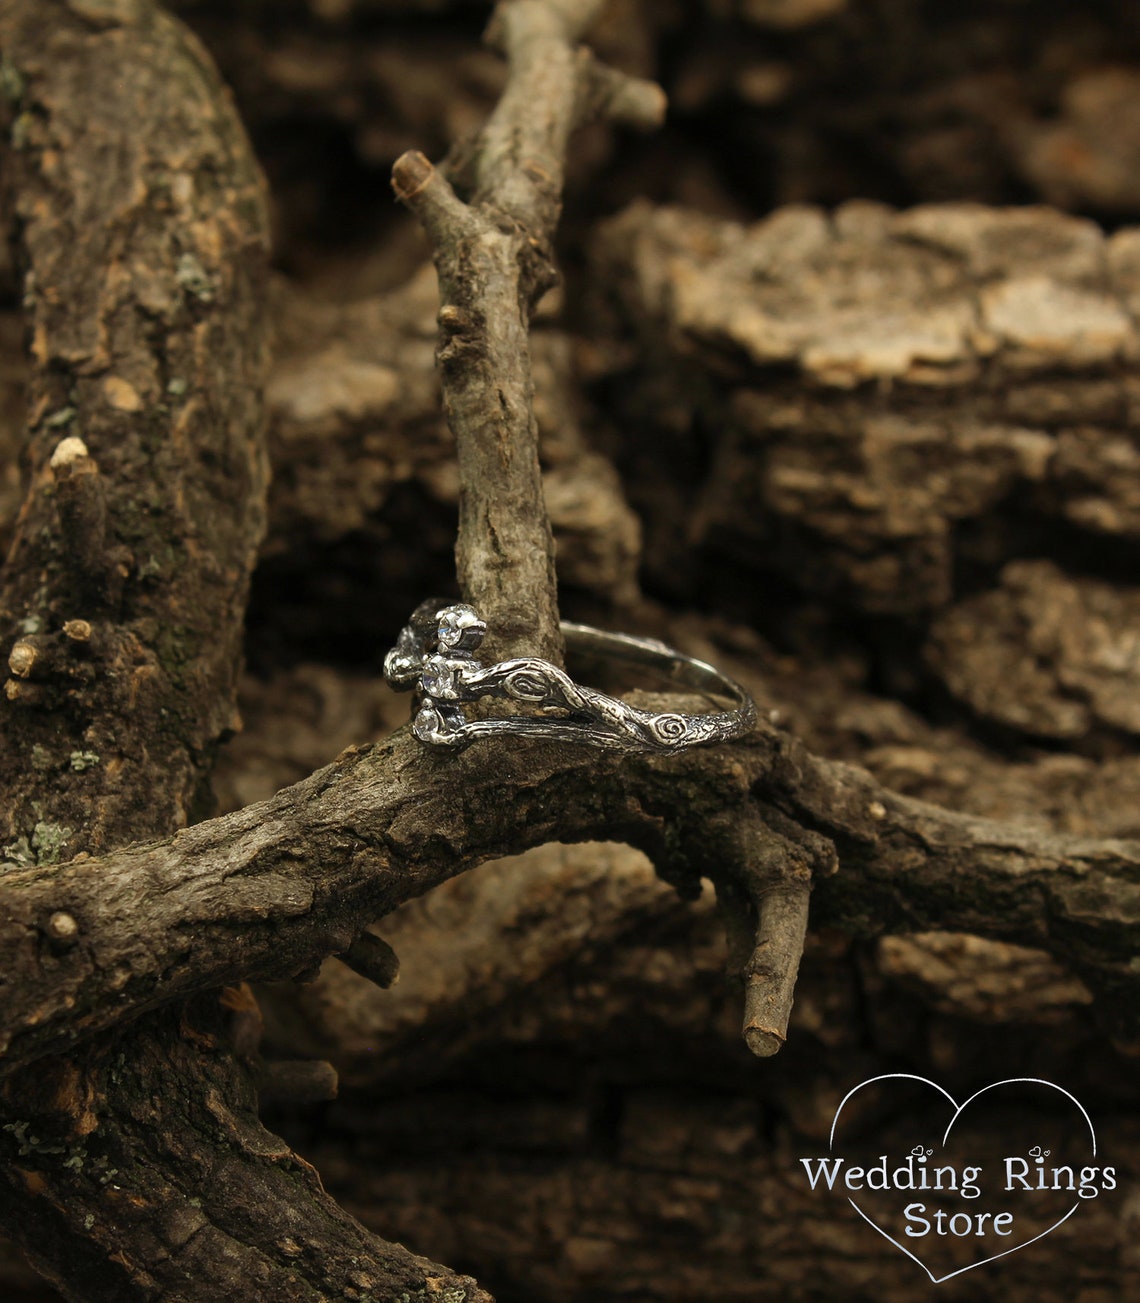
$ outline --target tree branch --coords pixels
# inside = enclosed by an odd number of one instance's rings
[[[440,364],[445,409],[456,443],[461,488],[457,564],[462,591],[488,622],[488,656],[536,655],[562,663],[550,522],[543,502],[528,339],[529,316],[536,301],[556,282],[551,243],[560,214],[565,156],[571,129],[587,113],[608,112],[646,124],[663,114],[664,95],[614,73],[602,78],[594,60],[575,46],[601,7],[598,0],[506,0],[495,8],[486,39],[505,53],[511,66],[508,83],[495,111],[476,138],[457,152],[448,170],[452,182],[471,199],[465,204],[442,173],[417,152],[403,155],[392,170],[395,194],[417,214],[433,242],[440,287]]]
[[[196,826],[165,842],[127,848],[102,859],[21,871],[0,882],[0,944],[21,980],[8,991],[1,1028],[7,1069],[164,1003],[241,979],[285,978],[347,948],[361,924],[481,862],[548,841],[625,840],[647,851],[663,875],[690,893],[701,875],[749,896],[759,912],[747,1023],[781,1037],[802,936],[804,894],[814,873],[817,916],[864,936],[942,928],[1043,948],[1075,968],[1106,996],[1104,1011],[1121,1035],[1134,1035],[1139,981],[1128,965],[1140,939],[1140,844],[1051,835],[948,812],[890,793],[860,769],[814,758],[795,742],[767,726],[750,743],[664,758],[599,757],[589,750],[521,743],[491,759],[480,745],[458,756],[436,757],[403,732],[381,744],[347,752],[332,765],[264,803]],[[57,955],[41,940],[47,920],[63,910],[80,928],[79,943]],[[774,1013],[757,1021],[761,1003]]]
[[[725,924],[729,950],[729,970],[744,981],[744,1039],[754,1054],[766,1058],[778,1052],[785,1040],[806,933],[813,877],[836,872],[834,844],[787,819],[778,809],[755,806],[722,822],[724,872],[717,877],[718,904]]]
[[[0,7],[6,95],[17,98],[4,175],[27,262],[32,344],[28,491],[0,591],[0,624],[11,672],[0,717],[0,778],[6,798],[3,880],[15,886],[24,869],[51,877],[61,859],[98,873],[89,853],[172,832],[201,814],[202,788],[218,738],[234,725],[234,694],[249,577],[263,525],[266,469],[261,393],[265,358],[267,224],[261,178],[228,97],[195,40],[146,0],[6,0]],[[230,1046],[222,1003],[208,995],[195,1012],[176,1005],[113,1039],[103,1037],[4,1082],[0,1136],[0,1224],[68,1298],[85,1300],[231,1299],[250,1292],[280,1303],[364,1295],[487,1300],[473,1283],[371,1235],[323,1194],[316,1174],[258,1124],[252,1074]],[[24,934],[21,955],[4,956],[3,997],[22,988],[27,960],[46,974],[54,962],[102,963],[97,935],[109,909],[137,947],[153,946],[131,898],[112,894],[100,904],[52,911]],[[104,991],[115,1002],[131,979],[124,967]],[[331,1085],[310,1070],[309,1091]]]
[[[247,585],[264,527],[267,467],[261,398],[267,357],[264,301],[268,237],[263,185],[235,117],[205,69],[204,54],[148,3],[111,9],[96,22],[92,6],[8,2],[0,12],[0,31],[7,57],[23,78],[14,112],[20,128],[4,163],[5,205],[18,221],[29,272],[26,293],[33,361],[28,394],[28,490],[0,586],[0,639],[7,652],[22,643],[35,649],[35,668],[14,670],[0,722],[0,831],[8,865],[65,858],[164,833],[186,821],[208,772],[215,743],[232,725]],[[66,77],[73,66],[86,84],[80,95]]]
[[[21,139],[33,146],[14,173],[36,282],[32,486],[2,596],[12,669],[1,759],[13,793],[9,870],[0,882],[0,945],[8,958],[0,1038],[7,1077],[0,1204],[6,1224],[73,1297],[126,1299],[170,1296],[235,1297],[252,1287],[270,1301],[360,1295],[486,1299],[474,1284],[371,1236],[325,1198],[310,1170],[255,1122],[253,1091],[212,988],[244,978],[286,977],[337,953],[387,979],[390,957],[360,937],[363,924],[483,860],[545,841],[616,838],[647,850],[664,878],[691,894],[703,875],[717,883],[747,981],[745,1034],[755,1052],[771,1052],[784,1037],[811,886],[818,916],[864,935],[937,926],[1046,947],[1095,983],[1115,1029],[1136,1034],[1140,845],[1055,837],[958,816],[887,793],[862,771],[822,761],[767,725],[744,744],[665,757],[610,756],[534,743],[439,757],[404,734],[355,751],[263,804],[183,830],[211,748],[229,722],[241,607],[260,524],[263,460],[258,432],[264,218],[242,136],[198,50],[147,4],[79,3],[7,0],[5,47],[24,77]],[[491,32],[513,65],[508,90],[486,130],[443,173],[415,154],[397,164],[393,182],[435,239],[442,295],[440,364],[464,489],[459,557],[462,585],[500,634],[493,652],[559,655],[552,552],[538,474],[527,337],[530,308],[552,280],[550,253],[569,129],[589,110],[651,120],[653,94],[604,75],[573,47],[597,5],[515,0],[499,6]],[[132,139],[140,102],[161,131],[92,197],[94,141]],[[57,76],[102,93],[73,100]],[[306,1089],[332,1089],[327,1072],[308,1070]],[[68,1047],[34,1077],[18,1068]],[[115,850],[130,836],[161,839]],[[160,1008],[130,1033],[122,1024]]]

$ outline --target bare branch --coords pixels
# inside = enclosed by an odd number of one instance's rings
[[[399,158],[393,168],[392,183],[396,197],[415,213],[434,242],[438,243],[461,233],[472,239],[479,234],[479,224],[471,210],[457,197],[447,180],[420,151],[408,151]]]
[[[576,114],[577,121],[586,122],[601,118],[642,131],[651,131],[661,126],[665,117],[667,102],[664,92],[656,83],[632,77],[600,61],[587,51],[582,53],[587,63],[582,71],[580,96]]]
[[[832,875],[837,870],[834,843],[788,818],[778,809],[756,805],[716,822],[715,847],[722,869],[712,877],[717,887],[718,906],[726,928],[729,973],[744,982],[743,1034],[746,1044],[759,1058],[774,1055],[783,1045],[792,1008],[795,984],[805,941],[813,879]]]
[[[759,921],[755,947],[745,972],[744,1038],[750,1050],[759,1057],[768,1057],[778,1052],[785,1040],[793,1002],[794,988],[807,930],[811,886],[810,878],[790,878],[772,884],[758,901]]]
[[[511,75],[499,103],[477,138],[474,148],[472,201],[476,206],[500,210],[534,239],[548,241],[560,216],[566,148],[575,123],[583,69],[576,47],[603,6],[600,0],[501,0],[494,12],[484,39],[509,59]]]
[[[488,653],[496,656],[528,654],[561,661],[552,536],[542,494],[527,330],[532,305],[556,280],[550,244],[560,215],[565,155],[570,132],[589,110],[648,121],[663,108],[663,95],[615,74],[604,78],[591,58],[575,46],[601,6],[595,0],[506,0],[496,8],[486,36],[510,61],[510,76],[502,97],[483,130],[457,154],[448,172],[457,188],[471,197],[466,205],[420,153],[405,154],[392,169],[395,194],[418,214],[433,242],[440,286],[440,363],[445,409],[456,441],[461,489],[457,565],[461,589],[489,622]]]
[[[261,1103],[282,1103],[301,1105],[323,1102],[335,1099],[338,1093],[338,1075],[332,1064],[318,1060],[280,1060],[264,1063],[257,1075],[258,1096]]]
[[[0,945],[21,977],[7,992],[1,1029],[7,1069],[173,999],[239,980],[285,978],[347,948],[362,918],[373,918],[482,861],[551,840],[622,839],[642,848],[683,888],[700,876],[731,885],[758,906],[752,1000],[773,1011],[755,1025],[780,1035],[802,938],[804,896],[814,873],[814,906],[819,917],[864,935],[939,927],[1047,949],[1111,997],[1104,1009],[1124,1035],[1136,1011],[1137,978],[1128,967],[1140,939],[1140,844],[1058,836],[947,812],[885,791],[863,770],[817,759],[782,735],[765,728],[750,743],[664,758],[599,757],[589,749],[521,743],[492,757],[482,745],[458,756],[436,757],[404,733],[374,747],[347,752],[333,765],[260,805],[198,825],[165,842],[127,848],[101,859],[13,873],[0,884]],[[60,955],[43,946],[41,929],[62,909],[80,926],[78,943]],[[841,868],[832,873],[831,846],[838,847]],[[731,828],[749,830],[732,844]]]

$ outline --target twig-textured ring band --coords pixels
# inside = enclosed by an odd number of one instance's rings
[[[565,672],[542,658],[514,658],[486,667],[473,655],[488,628],[472,606],[432,600],[418,607],[384,661],[384,678],[397,690],[417,689],[420,702],[412,725],[415,736],[426,743],[460,749],[478,738],[508,736],[549,738],[626,751],[666,751],[732,740],[750,732],[756,721],[755,703],[738,683],[708,664],[657,641],[564,622],[561,627],[569,649],[655,669],[678,685],[733,702],[733,709],[704,714],[652,713],[574,682]],[[534,713],[467,720],[460,706],[485,698],[506,700],[534,708]]]

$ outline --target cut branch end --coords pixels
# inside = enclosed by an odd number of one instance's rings
[[[417,150],[408,150],[397,159],[392,170],[392,185],[397,199],[410,205],[414,199],[430,182],[435,172],[434,167],[424,154]]]
[[[745,970],[744,1039],[752,1053],[760,1057],[770,1057],[778,1052],[785,1041],[793,1003],[795,986],[807,931],[810,894],[810,879],[794,876],[768,886],[757,898],[758,918],[755,947]]]
[[[752,1026],[744,1026],[744,1040],[752,1054],[760,1058],[772,1057],[782,1048],[786,1039],[785,1035],[776,1030]]]
[[[390,945],[381,938],[369,932],[364,932],[357,937],[349,948],[337,957],[350,969],[382,989],[387,989],[397,980],[399,972],[399,958]]]

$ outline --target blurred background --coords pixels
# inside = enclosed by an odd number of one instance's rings
[[[575,138],[559,250],[564,283],[543,302],[534,334],[536,397],[566,616],[658,636],[727,668],[818,753],[864,765],[894,789],[956,809],[1093,836],[1140,836],[1140,103],[1140,24],[1125,0],[612,0],[591,41],[612,64],[663,84],[671,105],[665,129],[647,138],[599,125]],[[1100,1303],[1140,1296],[1140,1087],[1129,1007],[1101,1001],[1044,953],[951,933],[852,938],[814,917],[787,1048],[767,1062],[747,1054],[711,895],[682,903],[634,850],[555,845],[469,873],[376,926],[402,958],[400,983],[382,992],[331,959],[314,982],[259,991],[267,1058],[330,1060],[341,1079],[336,1100],[264,1105],[264,1118],[318,1168],[329,1191],[376,1232],[475,1276],[504,1303],[983,1299]],[[437,159],[485,118],[504,80],[500,60],[479,44],[489,5],[445,0],[179,0],[171,6],[197,33],[230,84],[270,183],[274,215],[276,358],[268,393],[274,466],[270,525],[250,607],[241,731],[223,752],[215,785],[219,811],[257,800],[407,717],[378,675],[381,655],[422,596],[452,589],[457,477],[434,374],[436,287],[424,238],[390,196],[390,165],[408,147]],[[1120,1184],[1026,1251],[936,1286],[840,1200],[809,1192],[798,1159],[824,1151],[836,1105],[855,1084],[884,1071],[928,1075],[961,1098],[1002,1076],[1043,1076],[1082,1100]],[[22,320],[12,288],[0,311],[0,531],[6,540],[21,497]],[[34,1303],[54,1297],[0,1245],[0,1299]],[[997,1114],[976,1120],[973,1162],[1004,1153],[1017,1123]],[[885,1106],[860,1118],[860,1143],[877,1154],[900,1122]]]

